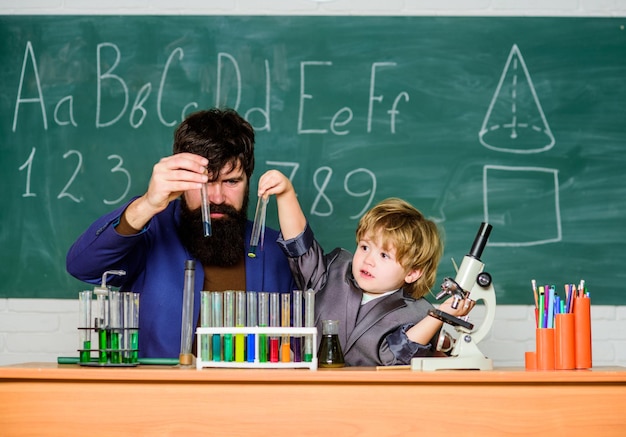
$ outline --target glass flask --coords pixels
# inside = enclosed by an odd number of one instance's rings
[[[338,327],[339,321],[335,320],[322,320],[322,335],[318,355],[318,367],[333,368],[343,367],[345,365],[344,358],[338,336]]]

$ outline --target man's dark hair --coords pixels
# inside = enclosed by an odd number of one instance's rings
[[[226,167],[227,172],[233,169],[240,163],[249,181],[253,172],[255,163],[254,152],[255,135],[252,126],[235,111],[231,109],[219,109],[215,108],[196,112],[188,116],[179,126],[174,133],[173,153],[189,152],[205,157],[209,160],[208,172],[214,179],[218,178],[221,170]]]

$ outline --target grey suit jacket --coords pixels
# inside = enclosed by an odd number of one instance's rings
[[[351,269],[352,254],[340,247],[325,255],[315,239],[312,230],[307,226],[305,231],[294,239],[286,240],[279,238],[278,242],[289,258],[289,263],[298,287],[303,290],[310,289],[316,290],[315,305],[316,325],[321,336],[322,320],[339,320],[339,338],[346,364],[353,366],[367,366],[409,364],[412,356],[422,356],[433,350],[438,334],[433,337],[429,345],[420,345],[409,340],[404,333],[409,328],[428,316],[428,311],[434,307],[424,298],[416,299],[404,294],[402,289],[361,306],[362,292],[353,277]]]

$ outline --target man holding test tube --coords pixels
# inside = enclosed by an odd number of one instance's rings
[[[125,290],[140,292],[139,346],[141,357],[167,358],[178,357],[180,350],[185,260],[194,258],[197,262],[194,289],[194,327],[198,324],[201,290],[219,291],[238,290],[292,292],[294,283],[285,255],[277,244],[278,232],[266,227],[264,249],[253,258],[247,256],[253,224],[247,218],[249,183],[254,167],[254,131],[251,125],[233,110],[211,109],[190,114],[178,127],[174,136],[173,155],[161,159],[154,167],[147,192],[97,220],[74,243],[67,254],[67,271],[75,277],[88,283],[99,284],[103,272],[112,269],[124,269],[128,274],[111,280],[110,284]],[[206,236],[206,218],[202,218],[201,195],[203,184],[209,201],[211,236]]]

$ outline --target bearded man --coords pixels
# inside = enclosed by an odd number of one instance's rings
[[[247,219],[250,179],[254,169],[254,131],[251,125],[233,110],[211,109],[190,114],[177,128],[174,136],[173,155],[164,158],[154,165],[147,192],[96,220],[76,241],[69,250],[66,261],[67,271],[77,279],[93,284],[99,284],[106,270],[125,270],[127,275],[110,277],[107,282],[123,291],[140,291],[139,332],[139,357],[172,358],[179,356],[181,336],[182,306],[185,260],[192,259],[196,261],[194,292],[194,327],[198,323],[200,308],[200,291],[238,290],[292,292],[294,283],[285,255],[277,244],[278,231],[265,227],[264,249],[251,258],[247,256],[253,223]],[[212,234],[205,238],[201,210],[201,187],[205,183],[210,206]]]

